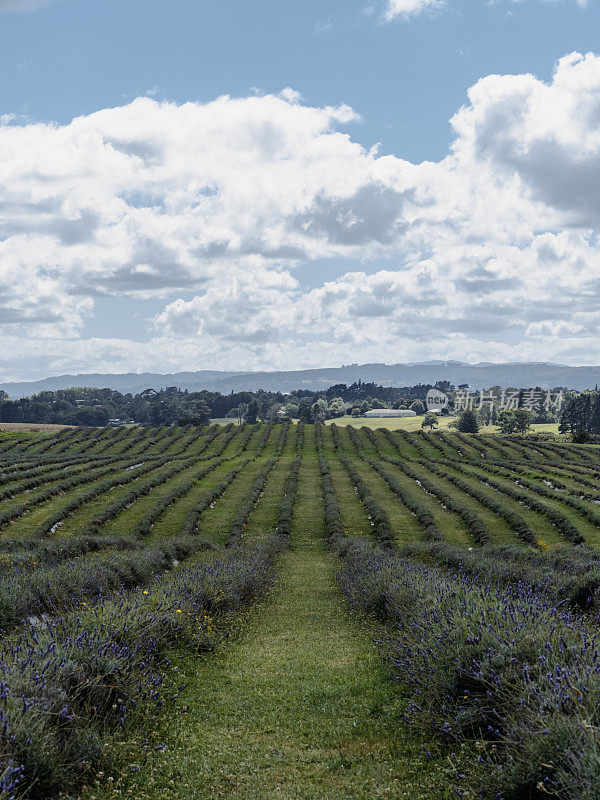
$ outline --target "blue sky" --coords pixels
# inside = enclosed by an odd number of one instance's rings
[[[222,94],[245,96],[256,90],[275,93],[290,85],[312,106],[347,103],[361,113],[362,122],[348,130],[366,146],[381,141],[383,150],[414,161],[443,158],[452,139],[448,120],[465,100],[466,90],[484,75],[530,72],[549,80],[556,60],[567,52],[598,50],[600,31],[600,5],[593,3],[583,9],[571,0],[523,0],[519,3],[452,0],[437,13],[383,23],[384,2],[369,4],[364,0],[273,0],[248,3],[238,0],[57,0],[33,13],[4,13],[0,19],[0,56],[3,113],[19,111],[36,120],[70,121],[73,117],[120,104],[146,93],[176,101],[209,101]]]
[[[593,360],[599,333],[593,310],[598,268],[596,200],[567,187],[572,158],[589,151],[590,163],[576,166],[592,177],[597,166],[595,104],[600,103],[597,61],[567,64],[555,81],[556,66],[567,54],[599,52],[600,3],[569,0],[476,1],[448,0],[412,14],[386,15],[386,0],[275,1],[131,0],[0,0],[0,115],[9,145],[0,156],[0,189],[9,188],[10,224],[0,235],[0,330],[16,355],[0,361],[1,378],[38,377],[22,361],[53,343],[42,372],[109,369],[275,368],[370,360],[413,361],[419,358]],[[189,125],[190,170],[220,203],[203,217],[189,198],[173,219],[192,214],[183,231],[164,220],[187,176],[178,171],[167,188],[133,166],[130,181],[94,207],[90,198],[115,180],[112,170],[122,169],[92,152],[90,175],[82,174],[81,152],[93,131],[106,142],[137,125],[136,148],[147,125],[162,139],[155,152],[182,146],[172,141],[178,125]],[[225,185],[211,164],[228,159],[216,141],[226,137],[233,162],[226,170],[253,186],[274,129],[294,147],[296,125],[307,153],[293,170],[288,198],[278,176],[262,189],[268,204],[239,199],[234,181]],[[224,94],[245,101],[274,97],[256,111],[263,121],[265,140],[242,154],[251,106],[232,106],[201,138],[206,161],[196,159],[192,130],[206,121],[211,102]],[[521,274],[548,275],[548,257],[565,280],[560,313],[554,313],[550,288],[534,299]],[[142,191],[153,194],[143,221],[135,203],[108,215],[110,203]],[[150,98],[153,108],[135,107],[121,118],[93,118],[94,112],[126,107],[137,98]],[[555,91],[542,117],[531,111],[546,86]],[[267,163],[274,177],[293,159],[286,143],[285,154]],[[204,248],[201,268],[186,243],[196,235]],[[567,130],[574,112],[591,121],[585,130]],[[489,131],[494,114],[505,137],[501,147]],[[467,92],[482,79],[489,79],[482,95],[468,101]],[[324,109],[345,105],[354,111],[330,118]],[[509,89],[488,77],[519,75]],[[19,273],[31,284],[28,294],[13,287]],[[246,244],[253,229],[262,243],[278,240],[268,247]],[[175,110],[191,102],[197,122]],[[326,118],[321,125],[307,120],[304,109]],[[462,129],[449,122],[465,106]],[[74,117],[84,117],[84,134],[70,125]],[[458,142],[459,159],[448,162],[452,142]],[[78,232],[64,236],[65,218]],[[545,130],[543,143],[537,139],[535,125]],[[289,107],[299,119],[283,121]],[[218,258],[203,256],[218,244]],[[313,164],[311,141],[320,149]],[[130,276],[153,275],[147,282]]]

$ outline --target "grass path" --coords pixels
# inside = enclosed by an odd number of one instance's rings
[[[335,582],[336,561],[325,549],[318,474],[310,440],[301,470],[291,550],[282,556],[278,584],[266,599],[248,616],[241,637],[217,655],[179,663],[178,679],[190,683],[183,700],[191,705],[187,714],[172,718],[162,737],[166,750],[152,753],[139,772],[120,787],[93,791],[94,798],[129,797],[144,800],[228,798],[232,800],[373,800],[380,798],[421,800],[448,797],[440,787],[450,783],[447,764],[426,759],[419,740],[400,721],[402,700],[397,688],[387,679],[372,639],[372,631],[346,610]]]

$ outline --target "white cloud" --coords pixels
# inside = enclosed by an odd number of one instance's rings
[[[446,5],[446,0],[387,0],[387,4],[384,14],[385,19],[389,21],[399,18],[403,18],[407,20],[417,16],[425,12],[434,12],[439,10]],[[592,0],[576,0],[576,4],[583,9],[587,8]],[[499,0],[489,0],[488,5],[496,5]],[[524,0],[509,0],[510,4],[520,3]],[[513,11],[509,10],[506,15],[512,15]],[[543,2],[548,2],[548,0],[543,0]],[[368,7],[372,10],[372,6]]]
[[[432,11],[440,9],[445,4],[444,0],[388,0],[386,12],[386,18],[390,20],[400,16],[406,18],[414,17],[426,11]]]
[[[452,122],[458,137],[454,149],[460,159],[487,163],[494,171],[519,176],[535,198],[547,205],[568,212],[581,224],[597,225],[600,217],[600,58],[593,54],[585,56],[575,53],[560,59],[551,84],[546,84],[531,75],[503,76],[487,76],[469,90],[470,105],[458,111]]]
[[[529,75],[485,77],[469,91],[468,102],[452,119],[456,137],[450,153],[442,161],[415,164],[359,146],[342,129],[357,116],[349,107],[308,108],[291,88],[275,95],[179,105],[141,98],[126,106],[100,111],[66,125],[18,124],[7,117],[0,129],[0,217],[0,324],[8,360],[0,368],[12,376],[10,363],[45,353],[44,371],[96,369],[227,367],[244,369],[357,361],[413,361],[421,358],[597,360],[600,296],[600,57],[574,54],[561,59],[549,84]],[[172,298],[175,291],[181,295],[154,318],[154,338],[150,343],[82,341],[79,330],[98,295]],[[394,266],[371,274],[353,271],[310,291],[303,287],[301,264],[334,256],[375,260],[381,255]]]

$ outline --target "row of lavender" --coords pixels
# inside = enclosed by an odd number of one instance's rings
[[[597,644],[596,623],[556,603],[550,596],[526,583],[500,585],[461,570],[451,571],[398,556],[357,540],[343,547],[343,567],[338,580],[350,603],[364,611],[376,614],[385,627],[381,645],[393,675],[410,701],[405,712],[409,721],[449,742],[467,743],[471,761],[462,756],[464,775],[457,774],[457,789],[460,795],[514,800],[552,795],[575,800],[600,797],[600,788],[596,780],[599,769],[600,654]]]
[[[125,723],[131,713],[162,714],[166,704],[176,701],[162,691],[163,677],[168,667],[168,652],[176,647],[198,652],[216,647],[231,626],[233,616],[265,591],[272,581],[274,560],[281,543],[273,535],[260,542],[211,553],[198,562],[159,576],[143,590],[121,590],[104,601],[80,605],[80,611],[50,619],[38,626],[30,626],[0,646],[0,793],[9,797],[24,794],[32,798],[48,798],[73,786],[102,763],[104,739],[114,726]]]
[[[264,593],[273,580],[276,555],[287,546],[290,520],[294,505],[303,445],[303,425],[295,431],[295,458],[291,463],[274,531],[260,536],[245,537],[244,527],[259,499],[269,475],[281,456],[289,435],[289,425],[277,427],[274,456],[265,462],[240,504],[224,548],[200,552],[209,546],[194,535],[199,515],[217,499],[252,459],[243,459],[190,511],[184,537],[175,537],[160,548],[135,548],[130,539],[112,543],[123,550],[121,566],[116,556],[101,565],[113,576],[107,583],[101,572],[82,571],[77,558],[64,564],[65,576],[54,572],[44,584],[48,594],[56,593],[60,599],[49,608],[67,607],[66,613],[33,618],[28,626],[16,632],[0,646],[0,795],[45,798],[75,786],[102,763],[105,737],[116,726],[126,724],[131,714],[159,715],[178,699],[164,690],[163,678],[168,668],[168,654],[175,648],[199,652],[213,649],[229,634],[239,612]],[[264,429],[253,450],[254,459],[262,453],[274,429]],[[72,542],[74,554],[82,541],[100,543],[88,535]],[[66,602],[64,585],[71,583]]]
[[[426,542],[401,545],[401,551],[408,556],[429,561],[433,560],[443,566],[464,571],[496,584],[529,582],[536,591],[542,591],[561,603],[567,603],[573,608],[596,614],[600,606],[600,556],[595,549],[583,546],[561,548],[547,552],[540,549],[525,522],[514,506],[502,504],[501,500],[492,500],[480,490],[449,474],[445,474],[445,478],[507,521],[524,543],[533,546],[526,548],[515,546],[492,546],[484,524],[473,512],[461,505],[459,500],[428,481],[422,473],[415,474],[413,464],[425,466],[422,461],[407,462],[386,456],[380,449],[380,443],[369,430],[364,430],[366,437],[377,449],[380,460],[370,458],[365,452],[356,431],[350,432],[356,455],[382,477],[396,496],[417,518],[421,524]],[[479,547],[468,549],[454,546],[444,540],[432,517],[383,465],[382,461],[394,466],[407,476],[419,481],[419,486],[427,490],[449,509],[454,509],[462,518]],[[349,460],[341,451],[338,429],[332,431],[334,445],[347,469]],[[384,512],[381,508],[375,516],[369,504],[369,513],[375,522]],[[364,491],[357,485],[352,468],[350,474],[361,498]],[[431,473],[440,472],[434,463],[426,466]],[[381,436],[389,439],[389,431],[384,431]],[[548,517],[558,512],[548,509]],[[570,503],[572,498],[564,497]]]
[[[202,514],[215,503],[252,459],[242,456],[255,431],[248,427],[239,437],[235,461],[221,480],[202,493],[187,515],[180,530],[160,539],[150,539],[151,528],[170,506],[199,486],[201,481],[227,463],[221,453],[235,431],[228,433],[207,463],[201,459],[172,461],[157,465],[152,461],[140,468],[118,473],[58,506],[35,530],[32,535],[0,539],[0,630],[5,632],[29,617],[56,616],[84,600],[95,600],[114,590],[146,585],[156,574],[170,570],[173,564],[214,545],[198,535],[198,527]],[[126,528],[121,535],[103,535],[102,527],[128,508],[138,499],[163,486],[168,479],[199,462],[201,466],[175,482],[172,489],[161,492],[157,500],[133,528]],[[105,503],[76,534],[57,539],[48,536],[52,529],[95,498],[108,497],[115,484],[125,488],[137,478],[144,478],[114,501]],[[256,444],[255,454],[262,452],[272,429],[265,429]]]
[[[585,593],[586,569],[589,559],[598,567],[598,558],[580,549],[548,555],[534,550],[486,547],[472,552],[459,549],[430,536],[430,540],[407,546],[400,551],[390,544],[388,524],[347,456],[337,452],[372,520],[375,539],[344,535],[339,508],[320,432],[317,439],[329,544],[343,559],[338,582],[351,605],[376,617],[382,626],[381,649],[393,675],[407,699],[405,719],[460,750],[455,790],[459,796],[517,800],[551,795],[575,800],[600,797],[600,788],[595,780],[600,768],[600,649],[597,645],[597,618],[582,614],[564,602],[565,593],[574,604],[579,583],[585,598],[582,605],[590,610],[590,595]]]

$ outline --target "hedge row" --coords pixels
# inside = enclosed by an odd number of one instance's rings
[[[26,621],[28,617],[53,617],[83,602],[95,602],[108,593],[123,589],[129,589],[146,584],[156,575],[171,569],[181,560],[203,549],[210,549],[210,545],[196,538],[180,539],[170,538],[151,548],[95,552],[69,558],[55,564],[41,566],[33,570],[13,570],[9,577],[0,584],[0,631],[4,632]],[[39,625],[39,619],[31,619],[32,624]]]
[[[180,443],[181,441],[189,432],[188,428],[184,427],[174,426],[167,429],[168,433],[163,444],[155,451],[155,455],[167,455],[172,456],[177,455],[182,451],[178,446],[174,453],[167,453],[174,445]]]
[[[494,480],[490,477],[486,477],[485,482],[491,487],[497,491],[509,497],[517,502],[521,502],[529,508],[535,511],[549,520],[559,531],[565,538],[574,544],[580,544],[584,542],[584,538],[568,517],[561,512],[550,507],[537,499],[537,498],[515,488],[506,486]]]
[[[467,465],[477,468],[482,468],[487,472],[506,478],[518,484],[519,480],[523,485],[529,481],[533,490],[548,497],[565,502],[567,496],[561,493],[578,491],[580,498],[595,501],[600,499],[600,494],[598,490],[598,483],[581,476],[571,470],[568,477],[572,482],[596,490],[592,493],[581,492],[577,489],[570,489],[569,486],[550,473],[540,474],[533,472],[531,466],[511,465],[510,470],[495,461],[484,466],[472,459],[465,459]],[[543,485],[534,484],[530,481],[536,481]],[[549,489],[560,492],[556,494]],[[517,481],[515,474],[520,476]],[[549,488],[547,481],[551,484]]]
[[[277,524],[276,529],[276,534],[288,543],[290,538],[294,506],[296,501],[299,476],[302,460],[301,452],[297,454],[291,465],[284,487],[284,494],[280,504]]]
[[[107,463],[118,460],[111,456],[81,456],[77,453],[66,457],[43,456],[38,459],[15,460],[1,464],[2,476],[6,479],[14,480],[18,474],[22,473],[33,474],[33,470],[39,470],[45,468],[58,468],[77,463],[83,463],[94,464]]]
[[[491,537],[485,523],[473,512],[462,504],[454,497],[414,470],[406,460],[400,460],[385,456],[381,455],[384,460],[397,466],[410,478],[419,484],[422,489],[437,499],[446,508],[461,517],[477,544],[482,545],[491,543]],[[394,444],[393,439],[390,432],[386,430],[384,434]],[[417,460],[413,463],[424,464]]]
[[[45,438],[41,442],[34,436],[32,441],[23,452],[34,445],[40,445],[36,451],[36,455],[45,453],[48,450],[57,444],[59,444],[65,439],[70,440],[77,437],[78,434],[81,433],[80,429],[69,429],[65,430],[61,430]]]
[[[121,442],[132,433],[132,429],[128,427],[122,427],[115,430],[111,429],[112,435],[108,437],[107,441],[102,443],[102,446],[95,451],[96,454],[103,454],[117,443]]]
[[[487,466],[483,477],[477,476],[478,480],[483,480],[496,490],[532,508],[550,520],[566,538],[576,544],[582,543],[583,538],[577,529],[565,515],[540,502],[537,498],[537,495],[563,503],[577,512],[595,526],[600,527],[600,516],[593,510],[584,505],[581,501],[566,494],[557,494],[548,487],[519,476],[518,480],[509,472],[501,468]],[[526,493],[499,483],[490,478],[488,472],[508,479],[518,486],[534,493],[533,497]]]
[[[429,510],[418,502],[412,494],[403,487],[395,477],[386,472],[381,463],[373,459],[367,459],[367,463],[384,479],[394,494],[398,497],[405,507],[409,509],[424,529],[425,537],[430,540],[439,541],[443,538],[436,524],[433,516]]]
[[[205,429],[205,438],[194,452],[194,456],[197,457],[202,454],[204,454],[211,444],[222,435],[228,433],[228,429],[215,424]]]
[[[453,790],[457,796],[515,799],[554,796],[569,800],[597,797],[598,747],[596,721],[600,698],[600,652],[595,644],[595,633],[584,620],[524,583],[502,586],[462,572],[452,573],[405,558],[397,558],[378,548],[367,547],[357,540],[346,550],[339,582],[351,604],[376,614],[390,624],[383,651],[408,703],[405,719],[447,742],[468,741],[478,757],[459,759]]]
[[[434,436],[430,433],[428,433],[422,430],[415,433],[415,437],[420,437],[423,441],[427,443],[432,447],[438,452],[445,458],[448,457],[448,452],[441,443],[439,437]]]
[[[477,544],[482,545],[491,543],[491,537],[485,524],[478,515],[465,506],[451,494],[435,484],[406,462],[389,458],[390,462],[401,469],[406,475],[414,480],[424,490],[434,497],[449,510],[461,517]]]
[[[22,491],[28,491],[41,485],[45,485],[81,472],[90,468],[90,461],[83,457],[65,460],[58,465],[54,464],[38,466],[24,470],[20,473],[13,475],[9,473],[0,474],[0,484],[3,488],[0,492],[0,503],[9,500]],[[66,476],[67,470],[71,470]]]
[[[2,455],[6,454],[13,450],[19,445],[23,444],[25,442],[29,442],[29,438],[26,439],[22,438],[16,438],[12,441],[7,443],[2,442],[2,449],[1,451]]]
[[[537,547],[537,541],[536,537],[521,515],[515,512],[504,504],[494,500],[477,488],[458,477],[450,474],[436,466],[421,462],[424,467],[439,476],[449,481],[461,491],[468,495],[506,521],[514,532],[527,544]]]
[[[275,449],[275,453],[277,456],[281,456],[286,445],[291,425],[291,422],[283,422],[282,425],[279,437],[278,437]]]
[[[296,440],[295,449],[296,455],[301,456],[303,451],[304,446],[305,432],[305,422],[299,421],[296,426]]]
[[[113,451],[113,455],[121,455],[130,453],[133,451],[139,452],[140,450],[139,446],[143,444],[150,443],[149,433],[148,429],[140,428],[134,428],[131,436],[125,438],[120,445]]]
[[[0,491],[0,502],[11,500],[16,495],[23,492],[28,492],[40,486],[46,486],[62,479],[61,485],[72,476],[80,475],[82,471],[89,470],[89,462],[84,459],[80,459],[73,463],[69,461],[59,466],[53,465],[46,471],[40,472],[39,468],[27,472],[19,477],[17,482],[11,481],[7,481],[2,484],[5,488]]]
[[[340,462],[346,470],[361,502],[367,510],[367,514],[372,526],[373,526],[376,539],[383,547],[392,548],[395,546],[395,536],[392,530],[390,522],[386,512],[377,502],[374,498],[369,488],[365,483],[352,462],[343,453],[339,453],[338,456]]]
[[[367,456],[363,451],[359,450],[360,457],[374,469],[383,478],[394,493],[417,519],[424,529],[426,538],[433,540],[441,540],[442,536],[430,511],[420,504],[409,491],[402,486],[397,479],[385,470],[380,462]],[[366,427],[362,429],[380,457],[385,459],[386,457],[381,450],[380,444],[375,433],[370,429]]]
[[[447,568],[477,576],[483,580],[501,585],[523,583],[532,586],[536,591],[548,594],[557,602],[567,602],[573,609],[596,613],[600,605],[600,556],[597,551],[583,547],[545,551],[514,546],[493,547],[471,550],[467,550],[445,542],[427,543],[419,542],[405,545],[399,550],[400,555],[428,562],[433,561]]]
[[[318,459],[324,505],[326,534],[328,539],[329,547],[334,550],[338,550],[342,545],[345,538],[342,524],[340,507],[336,496],[331,473],[328,462],[323,453],[322,446],[318,448]]]

